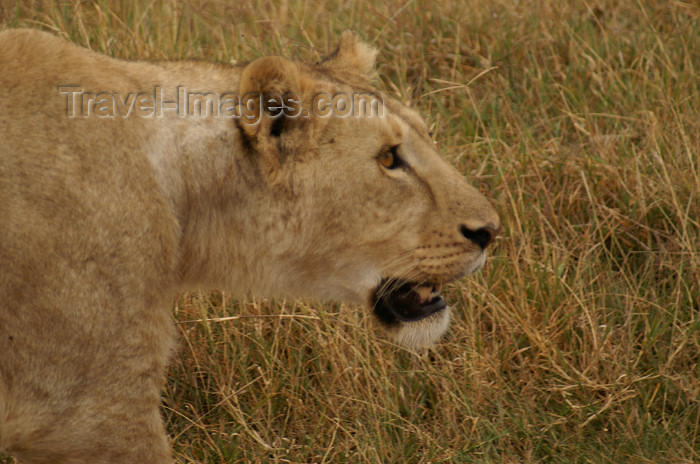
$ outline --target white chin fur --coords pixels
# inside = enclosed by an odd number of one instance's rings
[[[411,322],[401,322],[399,326],[389,329],[389,335],[395,342],[409,349],[422,349],[431,347],[438,341],[448,328],[450,319],[450,307],[448,306],[443,310],[426,318],[419,321]]]

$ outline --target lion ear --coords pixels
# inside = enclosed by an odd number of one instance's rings
[[[241,95],[257,93],[263,93],[278,94],[286,92],[293,92],[298,91],[300,74],[297,65],[293,62],[278,56],[268,56],[257,59],[246,66],[243,71],[240,84],[240,90]]]
[[[310,87],[308,80],[302,74],[297,64],[292,61],[276,56],[269,56],[257,59],[246,66],[242,72],[239,90],[241,101],[241,117],[242,127],[249,136],[256,137],[265,134],[279,136],[284,126],[289,123],[288,119],[291,110],[299,110],[304,98]],[[287,104],[297,104],[296,108],[285,107],[286,112],[280,113],[279,108]]]
[[[375,67],[378,50],[373,47],[361,41],[352,31],[346,30],[341,35],[339,44],[336,50],[321,62],[321,65],[343,73],[359,74],[370,80],[374,79],[376,72]]]

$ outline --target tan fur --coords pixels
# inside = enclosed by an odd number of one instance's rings
[[[0,360],[0,448],[28,463],[170,463],[168,440],[157,408],[166,363],[175,341],[170,305],[177,291],[195,288],[221,288],[240,296],[297,296],[367,304],[383,276],[442,283],[478,269],[486,258],[482,250],[459,233],[459,226],[499,228],[499,219],[489,203],[440,157],[418,114],[387,97],[383,117],[329,117],[287,118],[281,127],[263,114],[255,125],[224,117],[181,117],[172,111],[157,117],[67,117],[67,95],[59,93],[59,86],[76,85],[88,92],[153,93],[158,85],[165,100],[175,100],[178,85],[191,91],[288,92],[298,95],[307,107],[316,92],[378,92],[370,86],[376,51],[345,32],[338,50],[320,65],[308,65],[274,57],[262,58],[245,67],[235,68],[198,63],[153,64],[121,61],[91,52],[45,33],[27,29],[0,32]],[[446,328],[449,310],[419,321],[388,328],[397,340],[412,347],[433,343]],[[410,169],[386,169],[376,160],[383,147],[396,146]]]

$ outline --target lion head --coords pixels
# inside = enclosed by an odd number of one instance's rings
[[[442,285],[478,270],[486,261],[486,251],[500,227],[499,217],[487,199],[441,156],[420,115],[372,86],[376,51],[346,31],[336,51],[319,64],[311,65],[276,57],[263,57],[247,65],[242,72],[239,91],[250,111],[238,120],[245,160],[261,181],[249,186],[255,199],[254,206],[246,206],[247,226],[236,234],[239,252],[231,259],[239,270],[230,269],[245,293],[299,295],[367,304],[395,340],[409,347],[425,347],[435,342],[448,326],[450,310],[440,293]]]

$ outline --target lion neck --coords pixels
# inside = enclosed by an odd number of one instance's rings
[[[277,240],[271,246],[267,236],[282,237],[288,236],[280,229],[289,225],[289,216],[295,214],[296,209],[284,189],[276,189],[267,181],[240,130],[233,120],[224,118],[198,119],[168,119],[160,129],[149,155],[159,185],[177,220],[180,241],[178,285],[182,290],[196,288],[206,289],[219,288],[237,295],[258,295],[275,296],[288,293],[289,287],[288,277],[271,271],[265,264],[283,262],[294,243],[285,239]]]

